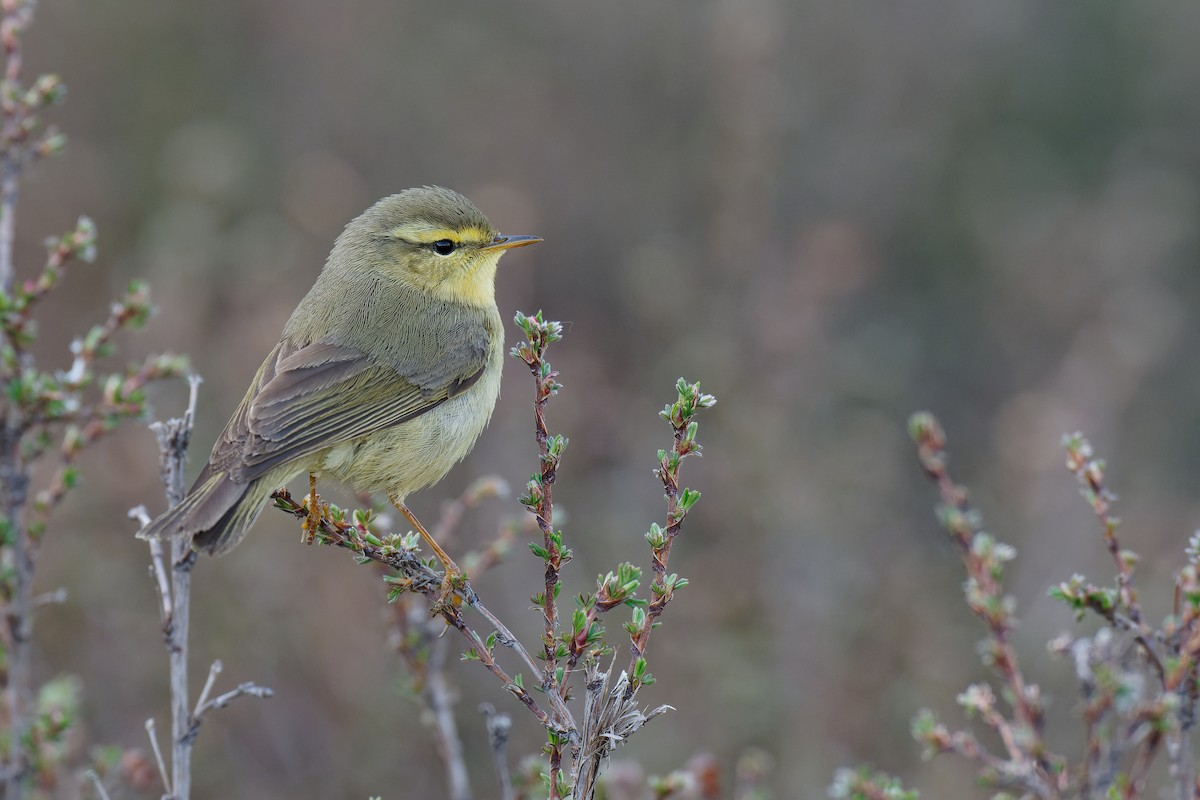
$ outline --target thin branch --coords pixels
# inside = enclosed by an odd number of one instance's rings
[[[3,154],[0,158],[0,292],[7,296],[11,296],[15,278],[15,272],[13,262],[13,249],[15,229],[15,212],[18,193],[18,181],[15,168],[8,164],[8,156]]]
[[[471,790],[462,743],[453,711],[454,693],[446,675],[447,641],[443,636],[445,621],[430,618],[428,608],[416,597],[406,595],[394,598],[392,605],[395,626],[389,638],[410,675],[415,694],[422,709],[422,720],[430,728],[438,754],[445,769],[449,796],[455,800],[470,800]],[[496,476],[486,476],[472,483],[453,501],[443,505],[440,518],[433,528],[435,541],[447,544],[461,522],[466,510],[477,505],[484,499],[507,493],[507,486]],[[498,536],[479,553],[471,551],[464,557],[471,562],[468,574],[477,577],[497,562],[500,550],[512,533],[503,527]],[[486,615],[490,615],[469,584],[458,589]],[[383,564],[379,564],[387,577],[391,570]],[[529,658],[529,664],[535,674],[537,669]],[[369,496],[360,499],[369,503]],[[497,639],[504,638],[498,631]]]
[[[9,739],[7,768],[4,773],[5,799],[18,800],[23,796],[25,774],[28,766],[25,739],[31,723],[27,711],[32,690],[33,580],[35,566],[34,553],[24,512],[29,480],[29,468],[19,456],[19,435],[16,430],[19,414],[14,406],[9,406],[9,413],[0,430],[0,500],[10,543],[12,563],[11,593],[5,609],[4,636],[8,657],[5,692],[8,714]]]
[[[197,700],[196,705],[191,715],[191,727],[184,737],[189,747],[194,743],[206,714],[210,711],[225,708],[238,697],[249,696],[265,699],[273,697],[273,690],[250,682],[243,683],[231,690],[209,700],[217,678],[224,669],[221,660],[215,660],[211,666],[203,688]]]
[[[32,606],[36,608],[48,605],[52,605],[63,604],[67,602],[69,595],[68,591],[66,587],[60,587],[58,589],[38,595],[32,598]]]
[[[488,736],[490,753],[500,789],[500,800],[514,800],[515,794],[510,770],[507,760],[507,745],[512,725],[511,715],[500,713],[489,703],[484,703],[479,706],[479,711],[483,715]]]
[[[196,558],[189,537],[175,537],[164,547],[160,541],[149,540],[152,564],[159,599],[165,646],[168,651],[171,691],[172,731],[172,764],[169,800],[189,800],[191,783],[191,758],[194,742],[207,712],[224,707],[240,696],[271,697],[271,689],[247,682],[213,699],[209,698],[222,667],[220,660],[212,664],[205,684],[194,708],[189,701],[188,658],[191,577]],[[177,505],[184,498],[184,471],[201,378],[189,375],[189,402],[183,417],[155,423],[151,427],[157,436],[160,450],[160,469],[170,507]],[[148,521],[144,509],[136,509],[130,514],[144,525]]]
[[[163,755],[157,738],[156,725],[153,718],[146,720],[145,726],[156,761],[167,798],[174,795],[172,788],[170,775],[167,770]]]
[[[165,630],[169,626],[174,614],[171,592],[169,586],[169,580],[165,565],[165,552],[161,541],[152,538],[150,542],[151,562],[152,560],[151,571],[156,581],[160,603],[160,618]]]
[[[215,684],[216,679],[223,670],[223,663],[218,659],[211,664],[209,672],[204,685],[197,699],[196,705],[192,716],[199,716],[208,699]]]
[[[1090,443],[1079,434],[1064,436],[1064,446],[1067,451],[1067,467],[1074,473],[1082,488],[1081,492],[1104,527],[1104,541],[1116,568],[1120,604],[1126,608],[1129,616],[1135,625],[1142,626],[1142,616],[1133,579],[1133,561],[1121,547],[1116,531],[1121,521],[1112,514],[1112,505],[1117,496],[1104,485],[1105,464],[1101,460],[1094,458]]]
[[[542,320],[540,313],[531,318],[519,313],[515,319],[526,335],[527,341],[514,348],[513,355],[525,363],[534,379],[534,433],[539,455],[539,470],[531,479],[522,502],[533,515],[543,536],[543,545],[539,553],[544,560],[544,592],[539,595],[536,603],[542,608],[544,628],[542,641],[543,651],[542,686],[545,691],[562,693],[566,688],[565,674],[560,686],[556,677],[558,628],[557,599],[561,566],[571,557],[554,528],[553,488],[566,440],[560,436],[550,437],[545,416],[547,403],[562,387],[557,381],[558,374],[544,358],[549,345],[561,339],[561,323]]]
[[[227,708],[233,700],[245,696],[250,696],[262,699],[267,699],[273,697],[273,690],[268,687],[264,687],[251,682],[246,682],[239,685],[233,689],[210,700],[200,706],[194,719],[194,727],[190,738],[193,740],[206,713],[212,710]]]
[[[422,689],[422,694],[431,718],[431,727],[434,733],[435,743],[446,770],[449,797],[453,800],[470,800],[472,795],[462,743],[458,733],[453,711],[453,693],[446,679],[445,668],[446,649],[444,640],[438,639],[433,641]]]
[[[523,703],[545,728],[555,731],[562,730],[561,725],[543,710],[529,691],[515,681],[497,663],[484,638],[466,622],[456,603],[440,601],[441,575],[418,558],[413,548],[404,544],[401,537],[393,535],[382,540],[371,534],[364,524],[359,526],[330,518],[328,507],[324,507],[315,535],[318,541],[347,549],[360,558],[385,564],[401,575],[388,580],[394,593],[415,592],[423,595],[431,604],[438,603],[437,614],[468,640],[471,655],[500,680],[506,690]],[[296,502],[285,487],[271,494],[275,507],[299,519],[307,519],[309,512],[303,504]],[[473,592],[468,584],[455,593]]]
[[[483,604],[477,593],[469,591],[467,602],[468,606],[484,617],[496,632],[498,643],[512,650],[533,674],[538,674],[539,669],[533,657],[521,642],[501,620]],[[556,701],[554,697],[550,696],[550,703],[555,709],[557,713],[566,715],[564,719],[570,720],[570,712],[560,698]],[[469,585],[464,591],[469,590]]]
[[[910,433],[916,444],[919,461],[929,478],[937,485],[941,500],[938,512],[942,526],[959,550],[968,578],[965,588],[967,606],[984,623],[989,635],[986,654],[994,670],[1005,680],[1020,736],[990,704],[996,700],[989,690],[965,693],[967,709],[985,713],[985,721],[1000,734],[1013,768],[1033,779],[1027,789],[1042,797],[1058,797],[1055,764],[1064,760],[1050,753],[1043,738],[1044,717],[1037,687],[1027,682],[1012,644],[1012,612],[1000,581],[1004,563],[1013,557],[1012,549],[996,542],[979,530],[979,515],[969,504],[967,490],[953,481],[948,471],[944,432],[932,414],[922,413],[913,416],[909,423]]]
[[[99,775],[95,770],[89,769],[84,774],[84,779],[90,782],[101,800],[112,800],[102,783]]]
[[[164,568],[161,557],[169,554],[171,566],[169,593],[163,594],[161,581],[159,587],[163,622],[164,642],[168,651],[171,690],[172,734],[172,800],[189,800],[191,780],[191,742],[193,722],[188,696],[188,655],[191,571],[195,558],[188,538],[181,537],[170,540],[167,553],[158,553],[160,563],[155,566],[156,575]],[[189,380],[189,405],[183,417],[153,424],[151,428],[157,436],[160,450],[160,469],[170,507],[176,505],[184,498],[184,472],[200,379],[193,375]],[[151,553],[154,560],[156,542],[151,542]]]
[[[701,392],[699,384],[680,379],[676,383],[677,400],[659,413],[671,426],[673,431],[672,450],[659,452],[659,463],[654,472],[662,483],[667,504],[666,529],[654,524],[646,537],[652,548],[652,568],[654,576],[649,603],[630,639],[629,681],[626,688],[628,700],[644,682],[645,662],[644,657],[652,631],[677,589],[686,585],[687,581],[667,572],[672,546],[692,505],[699,499],[700,493],[680,486],[680,469],[685,458],[700,454],[701,448],[696,439],[698,424],[693,417],[702,409],[711,407],[717,402],[715,397]]]
[[[601,766],[615,748],[652,719],[674,709],[666,705],[643,711],[636,703],[636,690],[630,690],[631,673],[622,671],[613,681],[615,658],[603,672],[594,661],[585,666],[586,683],[584,725],[581,748],[575,759],[571,780],[573,800],[588,800],[593,797]]]

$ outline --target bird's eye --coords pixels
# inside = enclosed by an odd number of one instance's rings
[[[431,246],[434,252],[441,256],[448,256],[454,252],[457,246],[452,240],[446,239],[434,241]]]

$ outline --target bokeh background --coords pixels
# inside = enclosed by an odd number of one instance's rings
[[[552,358],[566,387],[550,411],[551,427],[572,439],[558,488],[575,554],[568,593],[625,558],[647,563],[641,533],[663,513],[651,466],[667,430],[655,415],[683,374],[721,398],[701,425],[706,458],[687,463],[687,482],[704,493],[670,565],[691,580],[652,641],[649,701],[679,708],[637,738],[635,757],[662,774],[704,750],[728,769],[750,747],[772,754],[780,797],[821,797],[835,766],[870,760],[940,797],[969,796],[970,773],[949,761],[921,763],[907,721],[923,705],[955,717],[953,694],[984,674],[973,651],[980,632],[960,601],[958,558],[939,532],[903,426],[910,411],[930,407],[947,424],[957,477],[970,483],[992,531],[1019,547],[1010,582],[1026,618],[1018,643],[1061,717],[1074,703],[1068,668],[1045,653],[1044,641],[1075,623],[1044,591],[1073,572],[1110,575],[1097,527],[1062,464],[1059,435],[1083,428],[1110,462],[1128,544],[1142,552],[1146,603],[1157,616],[1168,608],[1171,570],[1200,519],[1200,252],[1200,47],[1200,6],[1187,0],[1139,3],[721,0],[654,3],[214,0],[207,2],[45,0],[27,44],[28,71],[59,71],[71,95],[52,115],[71,137],[67,154],[32,173],[19,206],[19,251],[27,267],[40,263],[40,240],[87,212],[100,226],[100,262],[73,274],[44,323],[46,353],[66,356],[66,336],[104,315],[107,299],[135,276],[150,280],[160,313],[124,352],[187,351],[204,379],[192,474],[343,224],[378,197],[415,184],[440,183],[468,193],[504,232],[543,234],[545,244],[506,257],[497,283],[501,312],[542,309],[568,327]],[[228,683],[252,679],[275,687],[274,700],[242,702],[206,724],[196,749],[197,797],[439,797],[442,778],[385,640],[380,581],[341,553],[298,545],[298,526],[271,512],[234,556],[199,565],[193,639],[195,680],[220,656]],[[38,671],[81,675],[91,739],[142,747],[145,717],[166,718],[166,669],[145,552],[124,512],[136,503],[162,510],[152,434],[130,425],[88,455],[85,484],[63,509],[39,579],[42,589],[70,586],[70,602],[40,614]],[[473,478],[493,472],[519,486],[535,466],[527,376],[512,362],[493,423],[468,461],[414,504],[426,518]],[[486,698],[514,712],[517,753],[538,748],[538,730],[476,665],[453,665],[478,793],[493,794],[474,705]],[[479,587],[512,626],[534,636],[538,563],[520,548]],[[509,499],[470,516],[464,549],[522,511]],[[160,416],[179,412],[186,393],[177,386],[154,395]],[[1052,733],[1067,752],[1079,741],[1068,726]]]

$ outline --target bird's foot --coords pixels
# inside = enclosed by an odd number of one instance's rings
[[[443,566],[443,574],[437,595],[431,606],[431,615],[437,615],[446,611],[452,611],[462,606],[463,602],[463,597],[460,590],[468,587],[468,574],[447,556],[443,559],[440,557],[445,555],[443,551],[439,556]]]
[[[323,519],[323,509],[318,495],[314,492],[304,499],[308,509],[308,514],[302,524],[302,542],[307,545],[311,545],[314,541]]]
[[[413,527],[443,566],[443,575],[437,596],[430,611],[434,615],[457,608],[462,605],[463,599],[459,591],[468,587],[468,576],[435,540],[424,526],[398,497],[390,497],[393,506],[400,511]]]
[[[305,500],[309,514],[302,525],[302,542],[307,545],[311,545],[314,541],[325,512],[316,489],[316,476],[310,472],[309,479],[309,493]]]

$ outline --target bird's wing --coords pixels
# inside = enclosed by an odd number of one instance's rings
[[[425,413],[470,387],[481,375],[488,358],[487,343],[471,337],[444,353],[443,370],[412,370],[382,364],[354,348],[317,342],[299,347],[283,342],[268,356],[246,396],[214,448],[208,469],[227,472],[237,483],[255,479],[277,465],[306,457],[330,446],[396,425]]]

